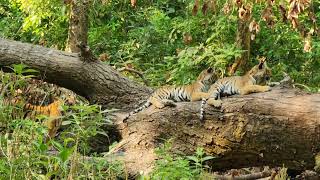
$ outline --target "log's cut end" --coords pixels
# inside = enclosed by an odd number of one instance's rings
[[[207,105],[205,108],[205,119],[202,123],[199,119],[200,102],[193,102],[177,103],[177,107],[173,108],[167,107],[163,109],[155,109],[153,106],[129,118],[127,124],[119,124],[119,130],[123,139],[118,148],[124,152],[126,159],[131,160],[127,164],[132,171],[138,172],[150,168],[150,157],[148,160],[148,167],[142,164],[139,166],[131,162],[140,162],[144,161],[144,156],[137,157],[134,152],[138,151],[152,154],[152,156],[145,156],[157,158],[151,153],[161,143],[167,139],[174,139],[173,145],[174,151],[186,154],[193,154],[197,147],[203,147],[207,155],[210,155],[218,157],[209,162],[214,170],[258,166],[264,165],[275,166],[285,166],[289,168],[300,170],[307,169],[312,169],[315,165],[315,156],[320,150],[320,94],[310,94],[293,89],[282,88],[278,87],[269,92],[223,98],[223,106],[219,109]]]

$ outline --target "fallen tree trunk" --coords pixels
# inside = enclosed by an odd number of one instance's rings
[[[162,110],[150,108],[130,118],[127,125],[120,123],[119,129],[123,138],[122,142],[112,152],[124,151],[125,154],[123,158],[131,172],[138,172],[142,170],[149,172],[153,166],[153,162],[156,158],[153,149],[166,139],[175,138],[173,143],[175,151],[185,154],[194,154],[196,147],[203,147],[206,153],[218,157],[210,162],[212,166],[213,170],[267,165],[274,166],[283,166],[297,170],[312,169],[315,165],[315,157],[320,150],[320,94],[308,94],[300,92],[294,89],[289,89],[277,87],[270,92],[264,93],[259,93],[243,96],[236,96],[224,99],[222,109],[217,109],[210,107],[206,107],[206,114],[204,123],[199,121],[199,114],[200,102],[184,103],[178,103],[177,108],[166,108]]]
[[[184,103],[179,103],[176,108],[153,109],[152,106],[146,110],[130,118],[127,125],[122,122],[120,117],[116,123],[123,140],[113,149],[112,153],[124,152],[122,157],[129,171],[134,174],[142,170],[146,173],[150,171],[156,158],[153,150],[166,139],[174,138],[174,150],[189,154],[193,153],[197,147],[204,147],[206,153],[218,157],[211,162],[214,170],[219,169],[237,168],[249,166],[269,165],[274,166],[284,166],[295,169],[312,169],[315,165],[315,157],[320,149],[320,94],[307,94],[291,89],[278,89],[265,93],[260,93],[244,96],[234,96],[223,100],[223,105],[221,109],[217,109],[210,107],[206,108],[205,122],[199,122],[199,114],[200,102]],[[0,39],[0,67],[23,63],[34,69],[39,70],[44,80],[67,88],[85,97],[92,103],[97,103],[111,107],[121,108],[123,110],[131,109],[147,98],[152,89],[126,79],[109,66],[99,61],[81,61],[78,55],[13,41]]]
[[[78,54],[64,52],[35,45],[2,39],[0,37],[0,67],[10,66],[10,65],[23,63],[31,68],[38,70],[43,80],[67,88],[84,97],[92,103],[96,103],[104,105],[110,108],[131,109],[148,97],[152,89],[131,81],[124,77],[114,69],[100,61],[81,61]]]

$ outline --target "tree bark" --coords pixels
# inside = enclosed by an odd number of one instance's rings
[[[218,157],[211,162],[213,170],[246,167],[263,165],[280,166],[284,165],[289,168],[298,169],[312,169],[315,165],[315,157],[320,149],[320,94],[308,94],[292,89],[279,88],[273,88],[271,92],[254,94],[243,96],[235,96],[223,99],[223,105],[221,109],[216,109],[212,107],[206,107],[205,122],[199,122],[199,116],[200,102],[178,103],[176,108],[170,108],[156,109],[152,106],[128,119],[127,124],[122,123],[121,117],[126,113],[118,113],[115,123],[122,138],[118,145],[110,153],[118,154],[125,162],[128,170],[134,174],[141,171],[150,172],[156,157],[153,150],[166,139],[174,138],[174,150],[186,154],[192,154],[197,147],[204,147],[206,153]],[[100,61],[81,61],[77,54],[64,52],[9,40],[0,39],[0,67],[23,63],[34,69],[39,70],[43,80],[68,88],[85,97],[92,103],[97,103],[124,110],[132,109],[147,99],[151,92],[150,88],[131,81],[123,77],[116,71]]]
[[[45,81],[56,84],[60,86],[65,87],[86,98],[92,103],[96,103],[104,105],[109,108],[125,109],[131,109],[135,107],[140,103],[145,100],[152,90],[147,87],[131,81],[124,77],[118,72],[109,66],[100,61],[81,61],[78,54],[65,52],[42,47],[35,45],[2,39],[0,37],[0,67],[3,67],[22,63],[40,72],[41,77],[38,77]]]
[[[77,53],[81,51],[77,45],[81,43],[86,45],[87,44],[88,30],[88,18],[90,2],[87,0],[71,0],[70,3],[70,21],[68,34],[68,38],[66,47],[66,51],[71,52],[75,52]]]
[[[176,108],[166,108],[161,110],[151,107],[140,113],[130,118],[126,126],[119,121],[120,126],[118,126],[123,139],[119,144],[112,152],[124,152],[123,160],[126,162],[127,167],[130,172],[138,172],[142,170],[149,173],[152,168],[155,159],[157,158],[153,150],[162,142],[166,139],[174,138],[173,144],[175,151],[185,154],[194,154],[196,147],[203,147],[206,153],[218,157],[209,163],[213,170],[222,170],[226,169],[267,165],[272,166],[283,166],[297,170],[312,169],[315,165],[315,157],[320,150],[320,94],[308,94],[292,89],[283,88],[277,87],[266,93],[259,93],[243,96],[235,96],[223,99],[223,105],[221,109],[217,109],[212,107],[205,107],[206,114],[204,123],[199,121],[200,102],[184,103],[179,103]]]
[[[247,21],[239,19],[238,20],[238,25],[236,39],[236,43],[238,48],[242,50],[243,50],[242,54],[240,57],[236,58],[235,62],[231,65],[229,72],[230,75],[233,75],[235,73],[239,66],[243,67],[244,72],[245,71],[248,70],[247,63],[249,60],[250,56],[251,38],[250,40],[249,22],[251,21]]]

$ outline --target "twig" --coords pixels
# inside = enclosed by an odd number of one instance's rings
[[[123,68],[119,68],[118,71],[121,72],[126,71],[137,74],[138,75],[139,75],[142,80],[143,80],[144,84],[148,86],[149,83],[148,82],[144,77],[143,73],[131,68],[127,67],[121,67]]]

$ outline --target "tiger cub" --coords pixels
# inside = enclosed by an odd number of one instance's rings
[[[152,94],[144,105],[136,109],[128,114],[123,120],[124,121],[128,119],[131,116],[135,114],[152,105],[156,106],[155,107],[160,109],[166,106],[176,106],[174,102],[189,101],[198,101],[202,99],[202,98],[206,98],[208,97],[207,93],[204,93],[207,91],[211,84],[213,84],[217,77],[214,70],[211,67],[207,69],[202,71],[195,82],[189,85],[175,86],[164,86],[158,89]]]
[[[45,122],[44,123],[48,129],[48,137],[50,138],[54,138],[56,134],[58,129],[60,128],[62,121],[62,111],[63,111],[62,107],[64,103],[64,101],[60,99],[55,99],[53,102],[47,105],[33,105],[29,103],[25,104],[23,108],[26,113],[24,118],[29,118],[33,119],[40,115],[47,116],[48,120],[47,118]]]
[[[0,99],[0,110],[4,110],[10,113],[11,118],[18,119],[26,119],[37,120],[40,115],[48,117],[44,120],[44,125],[48,128],[48,132],[47,137],[52,138],[56,136],[57,131],[60,127],[62,122],[63,106],[65,105],[70,106],[76,103],[76,99],[75,95],[64,89],[60,88],[59,90],[55,90],[55,93],[60,93],[59,95],[55,94],[56,95],[49,95],[49,97],[40,97],[44,95],[39,93],[37,97],[37,92],[29,93],[31,92],[25,92],[23,93],[34,96],[32,98],[28,97],[23,97],[22,92],[17,95],[13,97],[8,96]],[[51,96],[59,96],[54,98]]]
[[[203,120],[204,116],[204,106],[206,103],[216,107],[220,107],[223,102],[219,99],[221,94],[222,96],[229,95],[233,95],[237,94],[244,95],[257,92],[263,92],[270,91],[271,87],[265,85],[270,78],[271,74],[271,70],[268,68],[265,59],[260,59],[259,64],[255,66],[244,75],[242,76],[237,76],[227,77],[217,80],[210,88],[208,92],[210,98],[203,98],[201,102],[200,115],[200,120]]]

